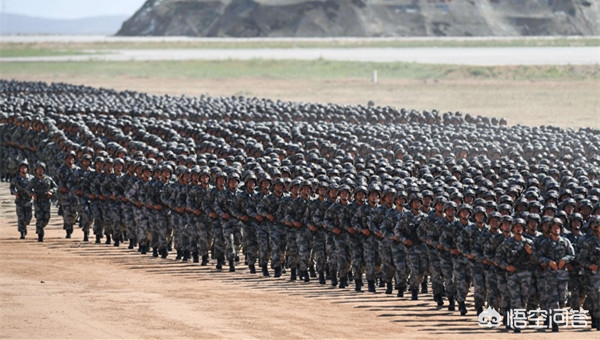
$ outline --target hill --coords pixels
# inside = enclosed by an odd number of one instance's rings
[[[1,16],[0,30],[3,35],[32,35],[41,34],[45,35],[49,34],[68,35],[93,35],[97,34],[104,35],[112,35],[116,33],[128,16],[102,16],[77,19],[52,19],[33,17],[23,15],[7,13],[3,13]]]
[[[116,35],[127,36],[187,36],[210,37],[391,37],[414,36],[510,36],[551,35],[600,35],[600,0],[350,0],[344,1],[318,0],[149,0],[130,18],[125,22]]]

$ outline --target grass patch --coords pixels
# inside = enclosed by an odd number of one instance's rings
[[[283,39],[249,40],[243,39],[202,39],[187,41],[117,41],[83,43],[71,42],[4,43],[0,43],[0,57],[46,56],[80,54],[90,50],[98,51],[116,49],[255,49],[278,48],[282,49],[301,48],[412,48],[435,47],[562,47],[600,46],[600,37],[516,37],[514,38],[416,38],[362,39]]]
[[[412,63],[373,63],[320,60],[314,61],[276,61],[257,59],[245,61],[149,61],[114,62],[96,61],[74,62],[17,62],[0,64],[3,78],[9,78],[20,75],[75,76],[90,76],[104,78],[127,75],[132,77],[162,79],[174,78],[191,79],[216,79],[257,78],[291,80],[298,79],[331,79],[370,78],[373,70],[377,70],[379,79],[388,79],[441,80],[445,79],[510,80],[525,81],[548,80],[600,80],[600,70],[595,65],[539,66],[492,66],[488,67],[476,66],[436,65]]]

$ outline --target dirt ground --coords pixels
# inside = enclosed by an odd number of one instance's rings
[[[453,80],[432,80],[380,79],[376,85],[369,79],[297,80],[292,81],[266,78],[214,79],[144,78],[125,75],[114,77],[68,76],[59,73],[36,76],[11,75],[11,78],[30,81],[62,82],[123,90],[134,90],[161,95],[166,94],[199,96],[205,94],[216,96],[242,95],[248,97],[268,98],[276,100],[328,103],[347,105],[367,104],[371,99],[376,105],[423,110],[456,111],[489,117],[506,118],[510,125],[520,124],[529,126],[550,125],[566,128],[592,127],[600,129],[600,82],[593,80],[570,81],[566,80],[544,81],[479,80],[474,78]]]
[[[377,293],[355,293],[352,288],[342,289],[316,283],[292,282],[285,277],[276,278],[250,274],[241,264],[235,273],[214,270],[214,265],[204,266],[176,261],[172,254],[166,260],[153,258],[126,247],[82,242],[82,231],[76,230],[72,239],[65,239],[61,220],[54,208],[44,243],[37,243],[34,219],[28,229],[29,234],[25,240],[18,239],[14,204],[6,183],[0,183],[0,339],[106,339],[127,338],[194,339],[280,339],[284,338],[345,339],[379,339],[404,338],[408,339],[521,338],[525,336],[532,339],[597,339],[597,332],[566,329],[557,334],[526,329],[521,337],[503,330],[479,328],[472,304],[468,304],[469,312],[466,317],[436,306],[430,294],[421,294],[419,302],[384,294],[381,287]]]

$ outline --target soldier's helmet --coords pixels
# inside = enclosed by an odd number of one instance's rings
[[[285,186],[284,179],[280,177],[278,177],[273,181],[273,185],[275,185],[279,184],[283,186]],[[269,181],[269,182],[271,181],[270,177],[262,177],[261,180],[261,182],[265,180]]]
[[[416,193],[411,193],[408,198],[408,202],[410,205],[413,201],[417,200],[421,202],[422,204],[423,198],[423,197],[420,192],[419,194],[418,192]]]
[[[491,212],[488,218],[488,224],[492,219],[496,219],[500,221],[502,220],[502,215],[498,212],[495,211]]]
[[[45,172],[47,168],[46,169],[46,164],[43,162],[37,162],[35,166],[35,169],[42,168]]]
[[[345,184],[343,184],[343,185],[339,187],[339,191],[340,193],[344,191],[346,191],[350,194],[351,193],[351,189],[349,185]]]
[[[75,152],[71,150],[72,151],[68,151],[65,155],[65,159],[68,159],[70,157],[76,158],[76,154]]]
[[[216,179],[223,178],[226,180],[228,179],[228,176],[226,172],[222,171],[221,171],[217,173],[216,178]]]
[[[474,208],[473,212],[473,216],[477,215],[478,214],[483,214],[484,218],[487,219],[487,213],[485,207],[481,206],[478,206]]]
[[[87,160],[91,162],[92,160],[92,156],[89,154],[85,154],[82,156],[82,160]]]
[[[364,193],[366,195],[368,192],[367,188],[363,185],[360,185],[356,188],[355,195],[359,193],[360,192]]]
[[[447,201],[444,206],[444,211],[451,209],[457,210],[457,204],[453,201]]]
[[[521,225],[525,230],[526,223],[524,219],[520,218],[516,218],[515,220],[514,218],[513,224],[511,229],[518,225]]]
[[[115,164],[119,164],[124,165],[124,162],[122,158],[115,158],[113,162]]]
[[[232,180],[237,180],[239,183],[240,179],[240,174],[238,172],[234,172],[230,174],[228,179],[230,180],[234,179]]]
[[[464,204],[460,206],[457,211],[459,213],[464,210],[466,210],[470,213],[468,214],[472,214],[473,209],[471,205],[467,204]]]
[[[21,168],[21,166],[26,166],[29,170],[29,165],[28,160],[24,159],[26,160],[22,160],[19,164],[19,168]]]

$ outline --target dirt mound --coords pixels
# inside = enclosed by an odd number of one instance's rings
[[[117,35],[126,36],[186,36],[209,37],[391,37],[414,36],[511,36],[534,35],[600,35],[600,0],[537,0],[533,1],[513,0],[351,0],[347,1],[317,0],[306,1],[296,0],[149,0],[130,18],[124,22]]]

